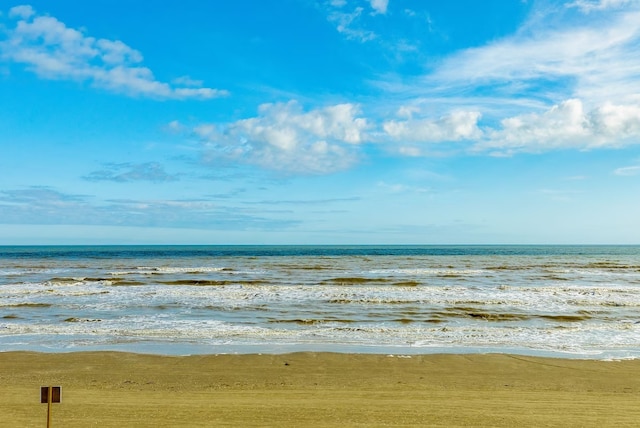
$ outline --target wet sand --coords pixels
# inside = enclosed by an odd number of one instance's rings
[[[640,361],[613,362],[540,358],[504,355],[425,355],[412,357],[357,354],[301,353],[278,355],[218,355],[177,357],[105,352],[50,354],[8,352],[0,354],[0,427],[46,427],[47,404],[39,404],[41,385],[62,385],[62,403],[52,406],[52,427],[242,427],[261,426],[284,427],[456,426],[531,427],[640,427]]]

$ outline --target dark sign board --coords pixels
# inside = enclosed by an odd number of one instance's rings
[[[41,403],[49,403],[49,388],[51,388],[51,403],[61,403],[61,386],[55,386],[51,387],[43,386],[41,389]]]

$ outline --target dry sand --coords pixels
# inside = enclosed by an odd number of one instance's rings
[[[19,352],[0,353],[0,427],[46,427],[46,404],[39,404],[40,385],[62,385],[62,403],[52,406],[52,427],[239,427],[262,426],[285,427],[332,426],[348,427],[371,426],[616,427],[640,427],[640,361],[611,362],[539,358],[503,355],[428,355],[411,357],[355,354],[303,353],[280,355],[223,355],[176,357],[104,352],[93,353],[46,354]]]

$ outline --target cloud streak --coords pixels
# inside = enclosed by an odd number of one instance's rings
[[[0,54],[5,61],[21,64],[41,78],[90,82],[93,86],[130,96],[164,99],[209,99],[228,95],[227,91],[190,84],[185,85],[184,78],[178,79],[174,85],[157,80],[150,69],[141,65],[143,58],[141,53],[118,40],[100,39],[85,35],[82,31],[69,27],[54,17],[38,14],[30,5],[22,5],[11,8],[8,15],[13,25],[6,29],[6,40],[0,42]],[[190,79],[189,83],[196,82]]]
[[[4,224],[88,225],[190,228],[197,227],[220,230],[234,229],[239,230],[261,230],[282,229],[298,225],[299,221],[270,217],[261,210],[230,205],[224,206],[206,199],[116,199],[101,201],[87,195],[67,194],[50,187],[37,186],[24,189],[15,189],[0,191],[0,217]]]
[[[124,163],[116,164],[118,163],[106,164],[104,169],[95,171],[84,177],[86,180],[93,181],[130,182],[135,181],[165,182],[174,181],[179,180],[179,175],[167,173],[162,165],[156,162],[148,162],[139,164]]]
[[[635,176],[640,175],[640,165],[635,165],[637,166],[630,166],[618,168],[614,171],[614,174],[620,176]]]
[[[344,35],[347,39],[358,41],[364,43],[376,39],[378,36],[374,31],[370,30],[363,19],[368,16],[383,15],[387,14],[389,0],[371,0],[361,1],[331,0],[324,4],[326,11],[328,21],[333,24],[338,32]],[[353,4],[358,4],[354,8]]]
[[[614,97],[628,98],[629,94],[639,92],[640,84],[636,77],[640,71],[640,55],[636,52],[640,43],[640,11],[637,6],[623,12],[590,14],[588,19],[583,15],[579,23],[560,28],[548,27],[538,24],[511,37],[500,40],[482,47],[463,50],[445,59],[425,80],[425,84],[434,85],[442,90],[492,88],[512,95],[529,96],[529,89],[539,89],[540,84],[560,83],[561,87],[555,86],[555,93],[560,96],[587,96],[601,102]]]

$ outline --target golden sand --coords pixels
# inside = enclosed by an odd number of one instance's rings
[[[394,356],[357,354],[301,353],[281,355],[218,355],[177,357],[105,352],[50,354],[8,352],[0,354],[0,427],[46,427],[47,404],[40,404],[40,385],[62,385],[62,403],[52,405],[52,427],[240,427],[263,426],[279,427],[462,426],[525,427],[640,427],[640,361],[612,362],[540,358],[504,355],[450,355]]]

